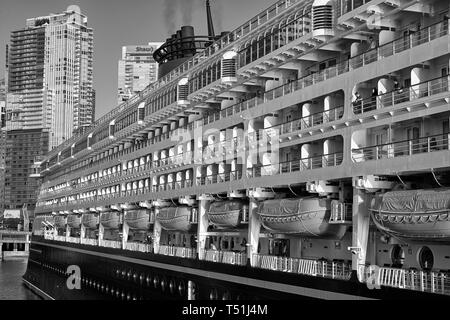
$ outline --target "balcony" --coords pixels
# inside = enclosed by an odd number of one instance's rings
[[[242,170],[237,170],[235,171],[234,171],[223,173],[216,174],[203,177],[198,177],[197,180],[197,185],[206,185],[226,182],[240,180],[242,177]]]
[[[431,136],[407,140],[385,144],[383,144],[356,149],[352,149],[352,158],[354,162],[363,162],[373,160],[387,159],[405,156],[411,156],[416,154],[436,152],[439,151],[446,151],[450,150],[449,144],[450,134],[440,134]]]
[[[247,263],[247,254],[242,252],[227,251],[217,250],[202,250],[200,255],[200,259],[202,260],[220,263],[245,266]]]
[[[172,246],[162,245],[159,247],[159,251],[158,254],[169,256],[181,257],[182,258],[196,259],[197,257],[197,253],[195,248],[178,247]]]
[[[280,135],[291,133],[302,130],[309,129],[313,127],[341,119],[344,113],[344,106],[340,106],[326,111],[319,112],[297,119],[281,124],[266,128],[264,130],[268,136],[271,136],[271,132],[275,130],[279,130]]]
[[[383,267],[375,269],[376,273],[375,283],[373,283],[373,271],[372,267],[362,266],[364,273],[364,281],[371,285],[397,288],[445,295],[450,295],[450,285],[448,280],[450,276],[450,274],[446,272],[434,271],[424,271],[412,269],[404,269]]]
[[[361,100],[357,100],[353,102],[353,112],[356,114],[363,114],[374,110],[391,107],[407,102],[416,100],[427,97],[431,97],[435,95],[450,91],[449,83],[450,85],[449,76],[444,76],[416,84],[410,87],[399,89],[380,95],[371,97]]]
[[[342,163],[343,159],[343,152],[336,153],[330,154],[301,159],[278,163],[279,164],[260,166],[254,167],[250,169],[247,169],[247,177],[251,178],[281,174],[289,173],[328,167],[338,166]]]
[[[311,276],[345,280],[350,280],[352,269],[350,262],[340,261],[315,260],[307,259],[292,258],[277,256],[254,254],[254,259],[252,267],[276,271],[301,274]]]
[[[352,69],[356,69],[371,63],[407,50],[446,35],[449,33],[448,19],[444,21],[440,22],[421,29],[406,36],[398,38],[395,40],[351,58],[350,65]]]

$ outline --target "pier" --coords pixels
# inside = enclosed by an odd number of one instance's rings
[[[9,257],[26,257],[29,253],[29,249],[31,232],[20,231],[6,230],[0,230],[0,261]]]

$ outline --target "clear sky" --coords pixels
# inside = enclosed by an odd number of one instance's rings
[[[117,95],[117,63],[120,58],[122,46],[144,44],[149,42],[164,41],[174,31],[182,25],[194,25],[196,35],[206,35],[206,18],[204,0],[0,0],[0,78],[3,78],[5,67],[5,45],[9,42],[10,31],[25,27],[25,19],[65,11],[69,5],[74,4],[80,6],[82,12],[88,16],[88,25],[94,29],[94,87],[97,93],[96,100],[96,119],[116,106]],[[211,4],[214,22],[215,32],[230,31],[252,18],[275,2],[277,0],[211,0]]]

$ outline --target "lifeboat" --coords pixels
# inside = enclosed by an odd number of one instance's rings
[[[70,215],[68,215],[67,220],[67,225],[72,228],[80,228],[81,222],[81,216],[74,214]]]
[[[149,210],[130,210],[125,212],[125,220],[131,229],[146,230],[150,227],[150,217]]]
[[[249,208],[242,201],[236,200],[231,200],[229,201],[218,201],[211,203],[208,213],[208,218],[211,223],[220,228],[227,228],[238,227],[241,223],[243,216]]]
[[[110,212],[105,212],[101,214],[100,221],[101,225],[106,229],[118,229],[121,223],[120,214],[120,213],[116,211],[112,211]]]
[[[160,223],[162,228],[169,231],[182,231],[187,232],[191,230],[193,226],[191,222],[191,215],[192,209],[189,207],[180,206],[178,207],[169,207],[161,208],[158,213],[156,217]]]
[[[92,229],[96,229],[98,224],[99,224],[99,215],[94,213],[86,213],[88,214],[83,214],[82,217],[81,221],[82,225],[86,228]]]
[[[444,188],[438,189],[392,191],[377,195],[371,201],[370,209],[372,218],[378,229],[394,236],[411,239],[435,241],[450,240],[450,189]]]
[[[58,229],[65,229],[66,227],[67,220],[66,216],[60,215],[61,216],[56,216],[54,217],[55,227]]]
[[[343,237],[346,231],[347,226],[338,224],[329,224],[331,212],[331,200],[322,198],[311,198],[280,199],[268,200],[261,203],[258,207],[258,211],[263,227],[272,232],[287,234],[296,234],[310,238],[314,237],[339,239]]]

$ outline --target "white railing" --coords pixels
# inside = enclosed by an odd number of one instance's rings
[[[246,253],[240,252],[231,251],[213,250],[202,250],[200,255],[200,259],[208,261],[228,264],[237,265],[247,265],[247,257]]]
[[[125,248],[126,250],[143,252],[145,253],[154,251],[153,250],[153,246],[148,244],[141,243],[127,242]]]
[[[351,273],[352,271],[351,264],[343,261],[332,261],[320,260],[306,259],[292,258],[276,256],[255,254],[252,267],[284,272],[288,272],[302,274],[312,276],[346,280],[350,279]]]
[[[374,269],[369,266],[361,266],[360,271],[363,276],[363,281],[375,285],[410,290],[432,293],[446,295],[450,295],[450,274],[445,272],[435,271],[426,271],[411,269],[402,269],[398,268],[382,267]]]
[[[82,243],[86,245],[97,246],[98,246],[98,240],[96,239],[83,238]]]
[[[174,246],[160,245],[158,254],[170,256],[174,256],[184,258],[195,259],[197,255],[196,249],[194,248],[178,247]]]
[[[66,240],[66,242],[80,244],[80,238],[76,237],[67,237]]]
[[[122,248],[122,242],[118,241],[110,240],[102,240],[100,244],[100,246],[110,248],[116,248],[118,249]]]

